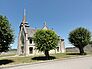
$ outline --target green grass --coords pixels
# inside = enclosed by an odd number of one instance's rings
[[[11,64],[15,64],[24,63],[30,63],[35,61],[31,59],[33,57],[30,56],[28,57],[19,57],[9,58],[9,60],[13,60],[13,63]]]
[[[17,55],[15,54],[7,54],[3,55],[0,55],[0,57],[12,56]]]
[[[16,57],[18,56],[14,57],[9,57],[7,58],[5,54],[5,56],[6,58],[4,58],[0,57],[0,65],[11,65],[23,63],[30,63],[40,61],[45,61],[46,60],[44,56],[45,55],[37,56],[32,56],[24,57],[25,56]],[[79,56],[78,53],[67,53],[63,54],[61,53],[56,53],[58,54],[53,54],[49,55],[52,57],[50,57],[51,59],[50,60],[58,59],[63,60],[61,59],[72,57]],[[9,54],[8,56],[10,56]],[[12,55],[11,54],[11,56],[12,56]]]
[[[14,57],[2,58],[1,56],[0,61],[0,65],[11,65],[23,63],[27,63],[36,62],[36,60],[32,60],[32,57],[31,56],[27,57],[21,57],[23,56],[19,57]]]
[[[56,59],[62,59],[72,57],[80,56],[79,53],[59,53],[51,55],[56,57]]]

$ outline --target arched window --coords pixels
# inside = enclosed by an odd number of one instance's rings
[[[30,40],[30,44],[32,44],[32,38],[30,38],[29,42]]]
[[[32,44],[32,38],[30,37],[28,37],[29,43]]]
[[[57,52],[59,52],[59,47],[57,47]]]

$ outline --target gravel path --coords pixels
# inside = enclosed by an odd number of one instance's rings
[[[92,69],[92,57],[81,57],[83,58],[79,58],[64,60],[58,61],[54,61],[43,63],[33,64],[21,66],[17,66],[9,68],[2,68],[5,69]]]

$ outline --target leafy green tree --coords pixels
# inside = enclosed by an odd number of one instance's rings
[[[37,31],[34,36],[34,41],[36,45],[36,49],[40,51],[43,51],[46,57],[48,58],[49,56],[49,51],[56,48],[57,44],[58,44],[59,38],[55,32],[51,30],[37,30]]]
[[[87,45],[89,44],[91,37],[91,33],[86,29],[82,27],[80,27],[70,32],[69,36],[69,40],[71,43],[72,44],[78,48],[79,48],[81,56],[82,55],[84,54],[84,49],[83,48]]]
[[[14,40],[14,34],[12,28],[11,30],[11,26],[6,16],[1,16],[0,14],[0,52],[5,52],[9,50],[11,42],[12,44]]]

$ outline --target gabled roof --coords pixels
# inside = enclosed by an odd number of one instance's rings
[[[36,33],[36,29],[33,29],[28,27],[26,28],[28,35],[28,37],[34,37],[32,36]]]

